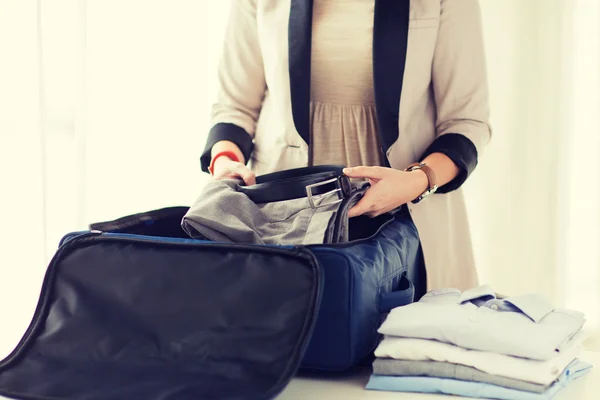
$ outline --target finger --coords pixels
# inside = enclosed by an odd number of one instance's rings
[[[348,213],[348,217],[350,218],[362,215],[370,211],[370,208],[368,200],[367,200],[363,197],[360,201],[351,208]]]
[[[249,185],[253,185],[256,183],[255,174],[248,168],[244,165],[240,164],[236,169],[236,173],[243,179],[246,185],[251,186]]]
[[[383,210],[373,210],[366,214],[371,218],[374,218],[379,216],[385,213],[384,212]]]
[[[348,168],[343,168],[343,173],[347,176],[351,178],[362,178],[377,179],[381,179],[383,172],[383,168],[379,167],[359,166],[358,167]]]
[[[359,200],[349,211],[349,217],[363,215],[363,214],[371,212],[374,208],[375,203],[374,198],[376,198],[373,188],[368,188]]]
[[[359,207],[356,204],[355,206],[351,208],[348,212],[348,218],[351,218],[359,216],[363,214]]]
[[[246,184],[246,185],[250,186],[256,184],[256,179],[255,175],[251,170],[243,175],[243,178]]]

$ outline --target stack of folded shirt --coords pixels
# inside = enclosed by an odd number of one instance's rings
[[[373,372],[366,389],[407,392],[440,393],[479,398],[504,399],[551,399],[571,381],[586,373],[592,366],[579,360],[583,338],[584,315],[578,311],[554,308],[537,295],[530,295],[504,298],[494,293],[489,286],[483,286],[464,292],[448,289],[430,291],[418,302],[392,310],[378,331],[385,336],[374,353],[376,358],[373,364]]]

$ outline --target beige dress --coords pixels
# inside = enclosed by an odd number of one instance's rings
[[[311,165],[340,164],[348,166],[369,165],[383,165],[376,123],[375,102],[373,83],[372,52],[374,0],[315,0],[313,12],[311,91]]]

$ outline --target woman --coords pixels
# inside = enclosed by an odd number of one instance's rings
[[[352,167],[344,172],[350,177],[371,179],[372,185],[364,197],[351,211],[351,216],[364,214],[375,216],[406,204],[420,235],[427,274],[427,289],[450,287],[464,290],[478,285],[474,263],[464,199],[461,187],[477,164],[478,158],[490,138],[487,79],[479,4],[476,0],[235,0],[225,34],[225,46],[219,69],[219,96],[212,113],[213,124],[201,161],[203,171],[212,171],[215,178],[240,177],[248,184],[255,183],[254,176],[278,170],[321,164],[341,164]]]

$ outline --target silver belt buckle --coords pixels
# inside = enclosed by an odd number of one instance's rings
[[[340,198],[332,202],[325,202],[320,204],[316,204],[315,201],[335,194],[342,191],[341,187],[322,194],[316,195],[313,194],[312,189],[316,187],[336,182],[339,178],[333,178],[328,180],[305,186],[308,200],[311,208],[317,209],[318,208],[337,204],[342,202],[344,198]]]

